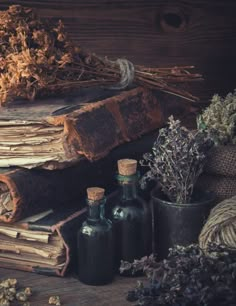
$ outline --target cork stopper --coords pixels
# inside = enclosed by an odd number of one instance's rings
[[[105,189],[97,187],[89,187],[91,188],[87,188],[87,195],[88,199],[94,201],[98,201],[102,199],[104,197]]]
[[[136,173],[137,169],[137,160],[131,159],[120,159],[122,160],[118,160],[117,165],[118,163],[118,171],[120,175],[128,176],[133,175]]]

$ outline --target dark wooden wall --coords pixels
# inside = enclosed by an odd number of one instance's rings
[[[215,0],[192,0],[178,1],[156,0],[54,0],[18,1],[0,0],[0,9],[5,9],[11,4],[15,3],[33,7],[44,17],[62,19],[66,25],[72,38],[85,47],[98,54],[113,57],[126,57],[135,63],[153,66],[188,65],[195,65],[204,76],[205,82],[193,86],[193,91],[205,100],[211,96],[215,91],[223,94],[236,88],[236,0],[230,0],[221,1]]]

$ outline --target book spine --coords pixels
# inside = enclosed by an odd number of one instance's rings
[[[137,88],[106,99],[102,101],[90,104],[77,111],[74,112],[67,117],[65,121],[65,149],[71,158],[71,154],[80,154],[90,160],[97,160],[105,156],[114,148],[121,144],[138,138],[142,135],[164,125],[164,118],[160,104],[158,100],[155,96],[152,91],[141,88]]]
[[[157,133],[155,132],[138,139],[115,148],[109,155],[104,158],[92,163],[85,158],[76,165],[59,171],[55,170],[50,171],[48,170],[15,168],[11,171],[0,172],[0,183],[9,194],[12,202],[12,208],[5,214],[0,214],[0,221],[10,223],[16,222],[22,219],[42,212],[49,209],[56,209],[65,207],[69,207],[79,209],[83,207],[84,202],[80,200],[84,197],[84,192],[86,188],[92,185],[106,186],[109,191],[112,191],[116,184],[114,173],[116,170],[116,161],[121,158],[128,156],[135,159],[140,159],[144,153],[150,150],[156,138]],[[2,200],[0,196],[0,206]]]

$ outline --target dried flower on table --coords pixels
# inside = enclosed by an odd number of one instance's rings
[[[49,299],[48,303],[51,305],[61,306],[59,305],[61,305],[60,298],[59,296],[51,296]]]
[[[16,279],[7,279],[0,281],[0,306],[11,306],[16,305],[16,300],[18,306],[20,301],[20,305],[25,306],[30,306],[30,302],[29,304],[28,299],[32,294],[32,291],[30,287],[27,287],[23,289],[19,290],[18,285],[18,283]]]
[[[56,24],[41,20],[32,9],[13,4],[7,11],[0,12],[0,100],[1,104],[19,97],[33,100],[35,96],[52,94],[71,91],[82,87],[99,86],[117,87],[118,82],[120,89],[125,88],[132,80],[135,84],[145,86],[179,96],[193,101],[197,98],[175,85],[185,82],[195,81],[201,79],[201,75],[188,72],[194,66],[165,68],[147,68],[137,65],[133,66],[129,61],[122,59],[115,61],[109,60],[84,51],[69,40],[65,31],[63,23],[60,21]]]
[[[9,288],[13,287],[15,288],[17,284],[17,280],[15,279],[7,279],[0,282],[0,288]]]
[[[7,299],[3,298],[4,299],[0,299],[0,305],[3,306],[10,306],[10,303]]]
[[[26,295],[26,296],[30,297],[32,294],[32,289],[30,287],[26,287],[24,290],[24,292]]]
[[[21,291],[16,293],[16,298],[18,301],[25,302],[27,301],[28,297],[24,291]]]

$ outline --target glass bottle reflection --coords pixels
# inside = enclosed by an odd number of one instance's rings
[[[123,260],[131,262],[151,253],[151,237],[152,232],[151,223],[151,213],[148,204],[141,198],[137,195],[137,188],[138,174],[136,171],[137,165],[137,161],[128,159],[118,161],[118,165],[119,173],[117,177],[119,188],[117,193],[110,197],[109,202],[107,206],[108,214],[113,223],[115,242],[115,265],[117,270],[120,265],[120,261]]]
[[[95,187],[87,189],[88,197],[87,201],[88,205],[88,215],[87,219],[83,224],[77,235],[78,275],[79,279],[83,282],[90,285],[103,285],[112,281],[114,274],[114,250],[112,226],[112,222],[104,217],[104,206],[106,199],[104,196],[104,189]]]

